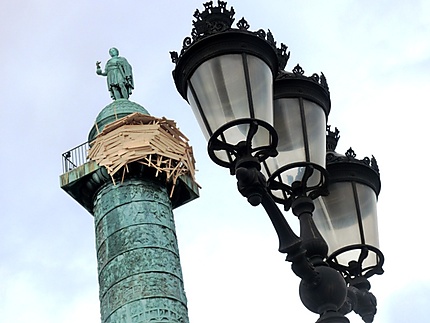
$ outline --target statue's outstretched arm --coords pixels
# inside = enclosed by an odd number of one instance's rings
[[[99,61],[97,61],[96,64],[96,72],[98,75],[107,76],[106,70],[104,73],[102,70],[100,66],[101,62]]]

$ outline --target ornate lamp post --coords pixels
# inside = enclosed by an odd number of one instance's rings
[[[277,46],[272,33],[259,30],[255,32],[249,31],[249,25],[243,17],[233,28],[234,8],[228,9],[226,2],[218,1],[218,7],[211,1],[204,4],[204,12],[196,10],[191,37],[185,38],[181,52],[171,52],[172,61],[176,64],[173,75],[178,92],[190,104],[208,142],[208,154],[214,162],[229,169],[231,174],[236,176],[240,193],[254,206],[263,205],[278,235],[280,252],[287,254],[287,261],[291,262],[293,272],[302,279],[299,292],[303,304],[310,310],[320,315],[318,322],[350,322],[344,315],[351,310],[361,313],[357,291],[371,295],[361,272],[357,274],[356,266],[363,268],[366,251],[376,251],[377,257],[383,257],[370,237],[365,235],[360,244],[358,259],[349,260],[345,263],[338,260],[338,256],[352,249],[342,242],[333,251],[332,241],[328,238],[341,234],[334,226],[329,214],[322,212],[322,205],[335,205],[326,207],[325,211],[337,210],[336,205],[322,199],[338,183],[343,185],[343,177],[335,178],[335,166],[326,168],[326,124],[331,105],[327,83],[324,74],[306,77],[302,68],[298,65],[290,72],[283,71],[290,56],[284,44]],[[294,233],[276,203],[282,204],[285,210],[291,210],[300,220],[300,238]],[[356,198],[349,204],[362,211],[362,186],[370,181],[363,180],[351,185],[357,188]],[[316,205],[319,216],[316,224],[313,217]],[[335,180],[333,185],[328,185],[332,175]]]

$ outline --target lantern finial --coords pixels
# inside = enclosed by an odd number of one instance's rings
[[[195,19],[192,23],[194,27],[191,32],[191,37],[186,37],[183,41],[183,46],[181,52],[171,51],[170,53],[172,62],[177,64],[182,55],[195,43],[209,36],[220,33],[236,30],[253,34],[267,41],[277,52],[279,63],[279,69],[283,70],[286,65],[289,58],[289,53],[285,44],[281,44],[280,48],[276,48],[276,42],[270,30],[266,31],[260,29],[254,32],[249,31],[250,25],[244,18],[241,18],[236,25],[237,29],[233,27],[234,18],[235,12],[233,7],[227,10],[227,2],[218,0],[218,6],[214,6],[212,0],[203,4],[205,9],[201,12],[197,8],[193,15]]]
[[[230,29],[234,21],[233,17],[235,13],[234,8],[226,9],[227,2],[222,1],[218,1],[218,7],[213,7],[213,0],[204,4],[205,10],[201,13],[197,8],[193,16],[197,19],[193,23],[192,37],[194,39]]]
[[[326,146],[327,151],[334,152],[337,146],[338,141],[340,137],[338,128],[336,127],[334,131],[331,131],[331,125],[327,125]]]

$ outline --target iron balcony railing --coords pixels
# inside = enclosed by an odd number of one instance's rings
[[[70,171],[88,162],[88,154],[89,144],[90,143],[86,142],[62,154],[63,162],[63,172],[65,173]]]

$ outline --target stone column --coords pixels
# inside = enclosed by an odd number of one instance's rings
[[[148,322],[188,323],[187,304],[184,288],[171,202],[164,183],[154,180],[130,178],[119,184],[106,183],[98,192],[94,200],[94,212],[100,293],[101,317],[102,323],[144,323]]]

